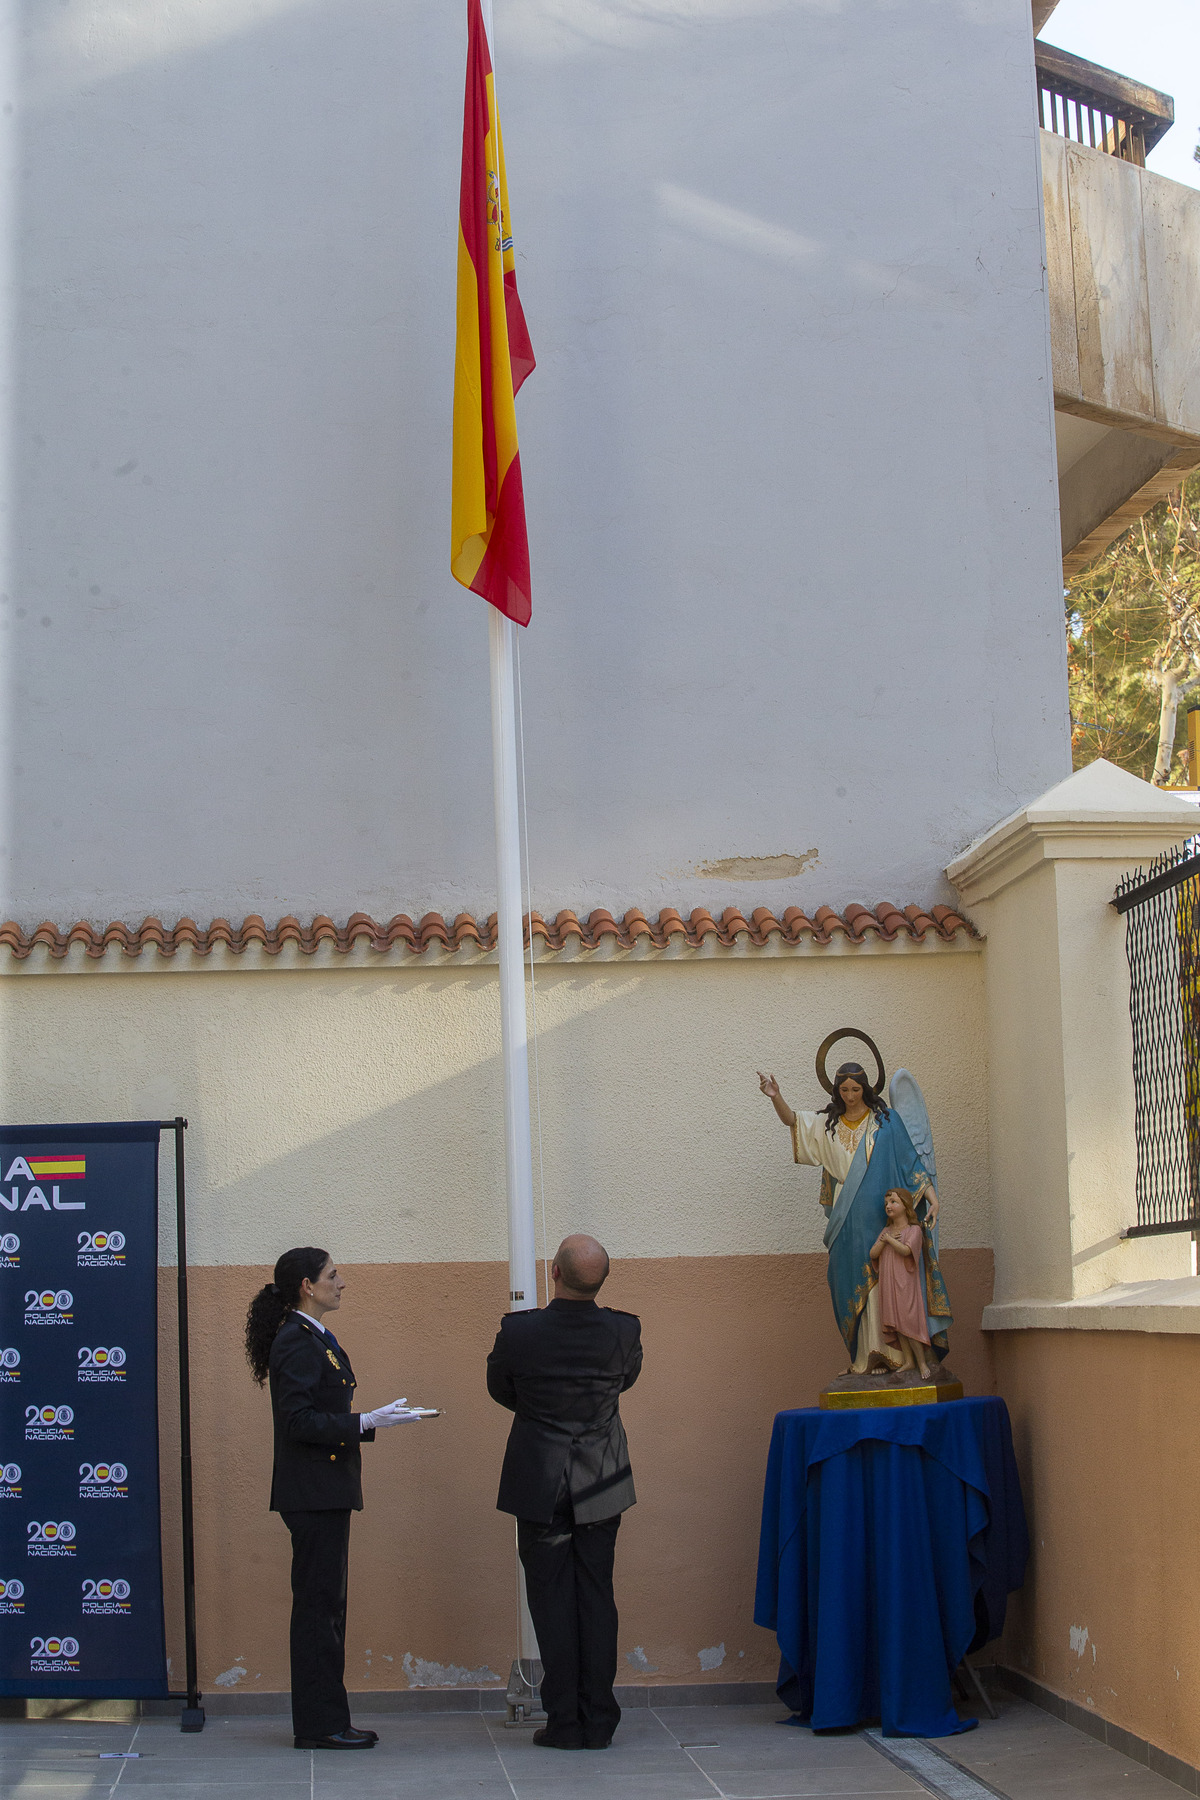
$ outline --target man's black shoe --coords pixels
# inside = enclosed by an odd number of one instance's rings
[[[583,1748],[589,1750],[603,1750],[609,1748],[612,1742],[612,1736],[599,1738],[595,1737],[584,1737]]]
[[[308,1750],[326,1749],[339,1750],[364,1749],[374,1747],[378,1740],[378,1734],[369,1730],[360,1730],[351,1726],[342,1732],[323,1737],[311,1738],[296,1736],[293,1743],[297,1749]]]
[[[548,1726],[533,1732],[533,1743],[541,1747],[563,1750],[579,1750],[583,1748],[582,1737],[578,1735],[566,1737],[553,1733]]]

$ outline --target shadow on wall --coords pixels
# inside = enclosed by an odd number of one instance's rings
[[[146,1104],[191,1111],[192,1260],[256,1265],[290,1241],[326,1241],[343,1262],[499,1260],[507,1253],[498,992],[491,969],[466,972],[187,977],[75,984],[67,1006],[30,1013],[29,1054],[8,1098],[17,1111],[56,1034],[73,1043],[72,1061],[52,1078],[60,1117],[112,1107],[115,1117]],[[942,956],[687,967],[544,968],[538,975],[540,1138],[535,1130],[535,1205],[544,1179],[547,1248],[568,1229],[592,1229],[616,1257],[820,1252],[824,1225],[817,1172],[794,1167],[788,1136],[759,1092],[755,1068],[774,1068],[794,1105],[823,1104],[811,1053],[829,1027],[850,1016],[868,1023],[888,1059],[915,1068],[929,1100],[938,1148],[944,1246],[988,1243],[986,1101],[977,1051],[982,969],[978,957]]]

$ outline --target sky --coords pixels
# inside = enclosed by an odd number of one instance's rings
[[[1200,0],[1061,0],[1040,35],[1041,39],[1170,94],[1175,100],[1175,123],[1147,159],[1147,167],[1161,175],[1200,189],[1200,163],[1193,159],[1193,151],[1200,140]]]

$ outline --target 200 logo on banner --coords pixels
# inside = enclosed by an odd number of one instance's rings
[[[76,1553],[76,1525],[71,1521],[32,1521],[28,1521],[26,1552],[29,1557],[74,1557]]]
[[[122,1462],[83,1463],[79,1467],[79,1497],[85,1499],[124,1499],[128,1497],[128,1470]]]
[[[82,1584],[81,1610],[84,1615],[117,1616],[128,1617],[131,1611],[131,1584],[125,1578],[86,1579]]]
[[[77,1381],[81,1383],[123,1383],[126,1378],[127,1353],[122,1346],[102,1347],[81,1347],[77,1353],[78,1360]]]
[[[74,1434],[74,1410],[68,1405],[30,1405],[25,1408],[25,1441],[30,1442],[71,1441]]]
[[[81,1268],[107,1267],[118,1268],[125,1266],[126,1236],[119,1230],[99,1230],[91,1232],[80,1232],[77,1237],[76,1265]]]
[[[73,1322],[74,1297],[71,1291],[64,1289],[55,1290],[47,1288],[43,1290],[29,1289],[25,1295],[25,1326],[67,1326]]]
[[[30,1672],[43,1674],[66,1673],[73,1674],[79,1672],[79,1642],[73,1637],[45,1637],[35,1636],[30,1641]]]

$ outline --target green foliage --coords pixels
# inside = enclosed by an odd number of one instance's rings
[[[1072,579],[1065,592],[1073,761],[1077,769],[1101,756],[1149,781],[1153,776],[1158,748],[1162,669],[1173,669],[1187,681],[1200,673],[1200,474],[1189,475],[1181,493],[1159,503],[1145,518],[1115,541],[1089,568]],[[1187,704],[1185,698],[1178,708],[1169,782],[1176,785],[1186,782]]]

